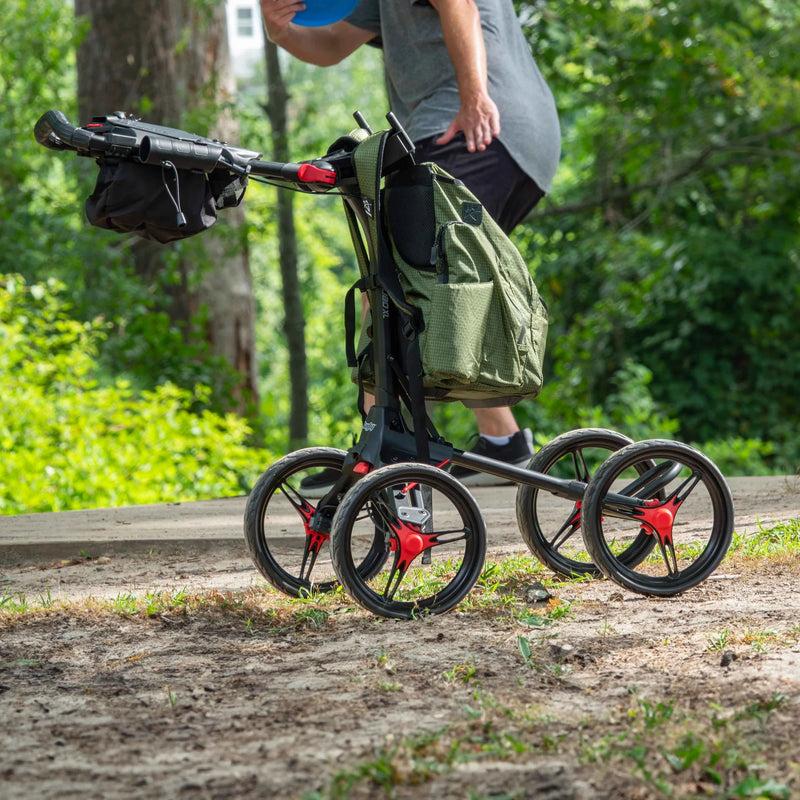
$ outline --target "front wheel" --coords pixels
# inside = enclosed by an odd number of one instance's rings
[[[467,489],[447,472],[429,465],[403,463],[385,466],[364,477],[345,494],[334,516],[331,531],[331,554],[335,571],[345,590],[359,605],[380,616],[401,619],[446,612],[459,603],[475,584],[483,567],[486,549],[485,525],[477,503]],[[372,529],[382,531],[384,544],[389,556],[386,569],[371,577],[356,567],[362,560],[363,549]]]
[[[333,448],[317,447],[296,451],[279,460],[262,474],[250,494],[245,510],[244,533],[254,563],[263,576],[277,589],[291,596],[306,596],[312,592],[330,592],[337,584],[329,554],[330,525],[335,511],[335,505],[320,506],[321,501],[312,500],[302,484],[304,480],[327,468],[341,471],[346,456],[345,451]],[[370,576],[381,567],[386,558],[382,537],[373,529],[369,547],[364,550],[358,569]]]
[[[581,521],[586,547],[595,562],[609,579],[634,592],[645,595],[670,596],[688,590],[707,578],[724,558],[732,538],[734,514],[730,490],[718,469],[705,455],[685,444],[664,440],[650,440],[629,445],[610,456],[595,473],[590,481],[583,499]],[[620,543],[639,535],[644,530],[657,547],[650,556],[637,564],[627,564],[620,555]],[[659,487],[658,497],[645,490],[634,496],[619,493],[620,477],[633,468],[640,471],[640,484]],[[642,464],[651,465],[643,472],[639,469]]]

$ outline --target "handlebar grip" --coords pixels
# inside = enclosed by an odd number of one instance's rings
[[[40,145],[53,149],[60,150],[64,149],[89,150],[98,138],[89,131],[71,125],[63,113],[55,110],[51,110],[44,113],[34,126],[34,137]]]
[[[160,165],[165,161],[170,161],[179,169],[201,170],[205,172],[211,172],[217,167],[224,145],[208,144],[196,141],[182,140],[152,135],[144,137],[139,146],[139,159],[143,164]]]

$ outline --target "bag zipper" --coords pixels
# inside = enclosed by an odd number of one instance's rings
[[[449,266],[445,246],[445,235],[448,228],[457,224],[462,224],[460,220],[452,220],[444,225],[439,229],[434,247],[437,254],[436,263],[441,265],[441,269],[438,270],[438,274],[437,283],[442,284],[449,283]]]

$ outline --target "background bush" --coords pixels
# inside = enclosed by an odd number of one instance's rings
[[[0,406],[0,514],[181,501],[244,494],[272,459],[265,451],[246,446],[250,430],[241,418],[207,410],[208,390],[200,386],[193,392],[168,383],[136,393],[122,378],[103,386],[98,380],[96,358],[105,325],[101,320],[86,323],[71,319],[63,299],[63,288],[56,281],[28,286],[20,276],[6,276],[0,280],[0,381],[3,388],[3,402]]]

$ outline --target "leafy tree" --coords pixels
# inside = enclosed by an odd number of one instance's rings
[[[294,212],[297,270],[303,307],[308,378],[308,440],[348,447],[357,428],[356,392],[344,363],[343,301],[345,292],[357,277],[357,268],[339,198],[335,196],[292,194],[285,190],[252,185],[248,195],[249,237],[258,313],[257,351],[266,355],[260,360],[263,418],[270,421],[265,433],[269,445],[287,449],[291,416],[298,413],[298,403],[292,404],[289,389],[296,372],[288,342],[287,325],[293,324],[297,335],[298,313],[287,306],[281,289],[285,280],[281,267],[280,237],[277,222],[290,204]],[[297,161],[323,156],[332,141],[356,127],[351,114],[360,109],[377,127],[388,109],[383,88],[380,54],[363,47],[342,64],[322,70],[290,58],[278,50],[280,68],[287,92],[286,116],[287,146],[279,158]],[[265,126],[262,105],[267,87],[250,84],[239,95],[245,99],[243,114],[243,141],[254,148],[273,153],[275,128]]]
[[[203,0],[172,0],[168,3],[144,0],[133,5],[115,0],[76,0],[74,13],[87,30],[78,51],[78,93],[81,119],[119,109],[142,115],[152,122],[186,128],[227,141],[238,139],[238,126],[231,112],[234,84],[227,42],[225,5]],[[244,414],[257,400],[257,363],[254,348],[254,307],[251,278],[245,244],[240,232],[243,221],[240,208],[225,211],[216,228],[196,241],[186,242],[183,247],[165,247],[136,239],[130,245],[129,255],[144,286],[156,288],[152,298],[155,310],[169,317],[171,325],[191,348],[205,347],[226,362],[239,378],[229,405]],[[159,362],[158,349],[151,348],[152,361]]]
[[[28,275],[70,275],[85,261],[106,262],[112,271],[117,260],[101,243],[93,242],[83,229],[78,215],[83,187],[73,159],[56,159],[36,143],[33,137],[33,125],[42,113],[51,108],[58,108],[73,116],[75,111],[75,45],[80,32],[73,24],[71,8],[65,0],[9,0],[0,10],[0,90],[3,100],[0,110],[0,189],[3,199],[0,209],[0,272],[17,271]]]
[[[559,102],[564,127],[564,158],[551,200],[536,213],[521,241],[537,271],[537,279],[551,307],[551,372],[562,410],[604,407],[610,414],[616,386],[630,363],[644,366],[652,377],[647,390],[668,415],[680,420],[680,436],[694,441],[736,436],[780,441],[784,468],[798,455],[796,396],[800,382],[796,357],[800,335],[793,321],[800,297],[800,243],[798,239],[800,156],[797,147],[800,118],[794,53],[800,45],[797,1],[740,3],[735,0],[659,0],[655,2],[562,0],[545,4],[520,3],[538,56]]]
[[[293,450],[307,445],[308,429],[308,377],[305,332],[306,325],[298,272],[296,228],[294,214],[294,199],[292,191],[280,191],[277,197],[277,208],[280,270],[283,307],[283,330],[286,338],[289,363],[290,406],[289,423],[289,449]],[[281,66],[278,47],[269,39],[265,39],[265,51],[267,90],[267,101],[265,108],[272,132],[272,157],[276,162],[290,162],[288,135],[288,93]]]

